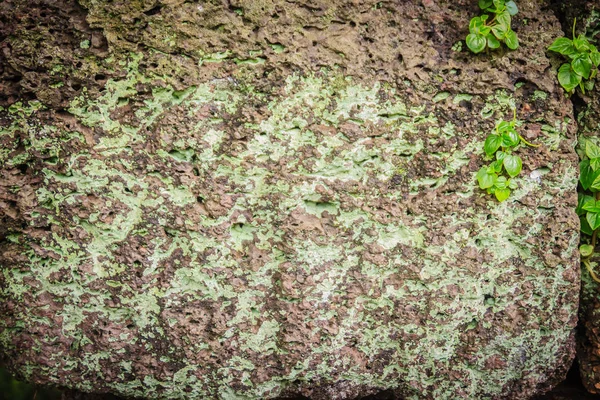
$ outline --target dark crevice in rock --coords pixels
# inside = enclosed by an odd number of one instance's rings
[[[577,329],[577,357],[566,381],[562,383],[552,392],[552,396],[542,398],[546,400],[558,400],[574,398],[591,399],[600,397],[582,391],[582,385],[589,391],[593,393],[600,393],[597,386],[600,382],[597,377],[599,360],[596,355],[600,346],[597,333],[600,326],[600,321],[597,316],[600,305],[598,287],[588,277],[587,271],[583,271],[579,316],[580,320]],[[600,12],[600,5],[597,1],[583,0],[549,0],[547,5],[555,14],[561,24],[565,37],[572,38],[574,21],[577,21],[575,28],[576,35],[584,33],[596,46],[600,45],[598,12]],[[579,144],[584,137],[600,137],[599,127],[600,115],[598,80],[596,80],[596,88],[583,94],[578,89],[571,97],[571,101],[578,128]],[[562,63],[564,61],[559,55],[551,55]]]
[[[598,400],[600,397],[596,395],[591,394],[585,390],[581,383],[581,377],[579,369],[579,365],[576,360],[568,373],[565,380],[561,383],[551,392],[545,395],[538,397],[532,400]]]

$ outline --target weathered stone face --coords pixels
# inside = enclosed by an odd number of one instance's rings
[[[271,398],[301,394],[316,399],[347,399],[389,389],[406,398],[524,398],[550,388],[565,372],[572,361],[579,286],[578,220],[575,214],[577,169],[572,111],[556,81],[544,48],[561,32],[557,21],[536,3],[524,3],[514,23],[522,44],[518,51],[475,56],[455,45],[465,36],[469,18],[478,11],[472,2],[316,2],[242,1],[229,3],[81,1],[90,26],[68,25],[69,17],[49,8],[80,43],[43,67],[68,81],[85,70],[94,72],[76,93],[54,105],[35,87],[14,89],[1,113],[2,210],[0,340],[6,361],[25,378],[86,390],[154,398]],[[483,140],[498,119],[511,119],[515,107],[522,135],[543,147],[518,149],[525,162],[518,189],[502,205],[476,187],[475,173],[483,164]],[[39,26],[31,33],[41,45],[20,48],[41,52],[53,47],[48,26]],[[17,21],[5,43],[29,42]],[[22,53],[8,54],[6,62],[23,75]],[[21,5],[5,13],[33,13],[37,5]],[[15,102],[24,90],[40,100]],[[58,69],[59,60],[72,63]]]

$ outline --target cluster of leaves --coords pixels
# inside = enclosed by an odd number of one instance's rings
[[[600,282],[600,280],[593,271],[589,262],[589,258],[593,255],[596,244],[598,230],[600,227],[600,147],[588,140],[585,144],[585,154],[587,157],[580,162],[580,183],[581,189],[578,194],[578,205],[576,210],[581,222],[581,230],[583,233],[591,236],[591,243],[581,245],[580,250],[582,261],[590,273],[593,279]]]
[[[583,192],[579,191],[579,201],[577,209],[577,213],[580,217],[581,221],[581,229],[583,233],[590,235],[600,227],[600,200],[596,200],[597,193],[600,193],[600,148],[589,140],[585,143],[585,154],[588,157],[580,162],[580,184]]]
[[[492,49],[500,48],[500,44],[503,40],[509,49],[515,50],[520,45],[516,34],[511,28],[511,16],[517,15],[518,10],[517,6],[513,0],[479,0],[479,8],[491,14],[484,14],[481,16],[472,18],[469,25],[470,32],[466,39],[466,43],[470,50],[475,53],[479,53],[488,47]],[[494,15],[491,19],[489,15]]]
[[[510,196],[511,190],[517,187],[515,182],[511,178],[518,176],[522,169],[522,161],[520,157],[511,153],[522,143],[536,147],[538,147],[526,141],[522,136],[517,133],[516,126],[516,112],[511,122],[503,121],[498,122],[494,132],[487,137],[484,144],[484,150],[488,158],[494,160],[487,166],[483,166],[478,172],[476,176],[481,189],[487,190],[488,194],[494,194],[498,201],[502,202]],[[509,176],[507,178],[504,173]]]
[[[573,27],[573,39],[562,37],[555,40],[548,50],[556,52],[570,59],[570,62],[562,64],[558,73],[558,79],[561,85],[568,93],[572,92],[579,86],[582,92],[585,93],[585,88],[592,89],[594,84],[590,80],[595,78],[600,64],[600,53],[596,47],[590,43],[588,39],[582,34],[575,36],[575,21]]]

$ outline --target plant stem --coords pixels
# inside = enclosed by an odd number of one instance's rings
[[[519,138],[522,142],[531,147],[539,147],[542,145],[540,144],[534,144],[529,142],[520,135],[519,134]]]
[[[491,24],[493,24],[496,19],[497,15],[497,13],[490,21],[485,24],[486,26],[490,26],[491,28]]]
[[[593,280],[599,283],[600,283],[600,280],[591,267],[591,266],[588,259],[583,259],[582,261],[586,268],[590,274]]]
[[[576,18],[574,18],[574,22],[572,30],[573,30],[573,39],[575,39],[575,34],[576,22]]]

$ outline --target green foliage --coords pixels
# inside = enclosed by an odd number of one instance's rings
[[[594,231],[600,227],[600,201],[597,197],[596,193],[600,192],[600,148],[590,141],[586,141],[585,146],[585,150],[586,158],[580,162],[580,184],[583,191],[579,193],[579,200],[576,212],[580,216],[582,232],[591,236]]]
[[[489,165],[481,167],[476,176],[480,188],[487,191],[488,194],[494,194],[498,201],[502,202],[510,196],[511,191],[517,188],[516,182],[512,179],[519,175],[522,169],[522,160],[519,156],[511,153],[522,143],[536,147],[536,145],[529,143],[519,135],[516,129],[516,111],[513,120],[509,122],[500,120],[497,124],[494,132],[488,135],[484,143],[484,150],[488,158],[494,160]]]
[[[580,219],[582,233],[591,236],[591,243],[582,244],[579,248],[583,263],[595,281],[600,282],[600,278],[596,275],[591,266],[589,259],[593,256],[596,245],[598,229],[600,228],[600,147],[588,140],[585,143],[585,156],[580,163],[580,189],[578,193],[578,203],[576,212]]]
[[[594,88],[592,80],[596,77],[600,63],[600,53],[595,46],[590,43],[583,33],[575,37],[575,20],[573,26],[573,39],[562,37],[555,40],[550,46],[548,50],[559,53],[570,60],[569,62],[561,65],[558,72],[558,79],[560,84],[568,93],[572,93],[578,86],[583,93],[585,93],[586,85],[588,89]],[[590,81],[588,86],[586,81]]]
[[[469,25],[469,34],[466,38],[466,42],[469,49],[475,53],[479,53],[488,47],[491,49],[496,49],[500,47],[501,42],[505,43],[509,49],[513,50],[519,47],[519,43],[517,35],[511,28],[511,16],[517,15],[518,9],[516,3],[512,0],[507,1],[503,0],[479,0],[479,8],[490,14],[484,14],[480,16],[472,18]]]

